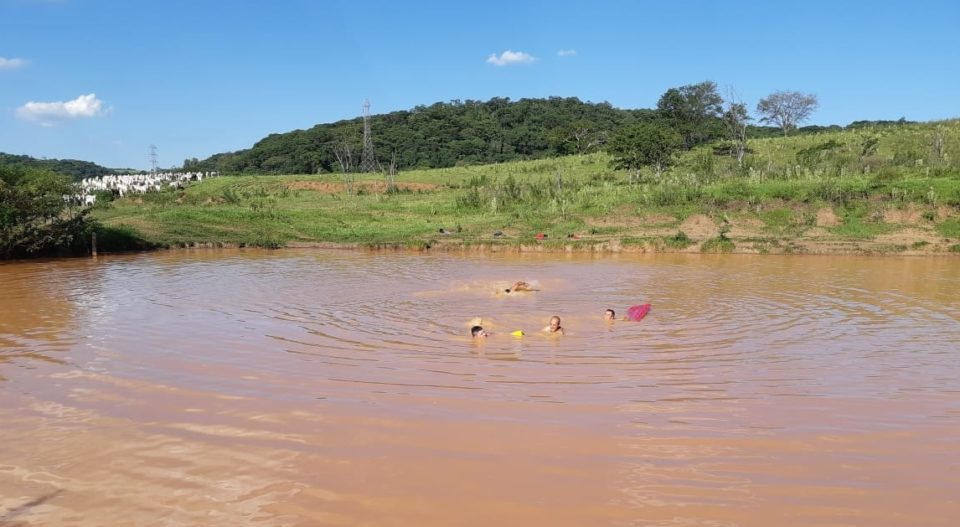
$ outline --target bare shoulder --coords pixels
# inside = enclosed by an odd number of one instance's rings
[[[537,289],[529,283],[524,281],[516,281],[510,289],[513,291],[537,291]]]

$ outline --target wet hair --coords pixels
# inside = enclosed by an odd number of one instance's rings
[[[507,293],[509,293],[512,291],[510,290],[512,289],[509,288],[505,289],[506,294]]]
[[[479,333],[483,331],[483,330],[482,326],[476,325],[477,326],[472,326],[471,331],[471,336],[476,337]]]
[[[612,309],[607,309],[606,308],[605,313],[608,313],[612,316],[610,317],[615,317],[615,311]]]

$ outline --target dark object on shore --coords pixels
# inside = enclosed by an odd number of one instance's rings
[[[572,233],[570,234],[568,234],[567,237],[569,239],[573,239],[575,240],[580,238],[581,237],[577,235]]]
[[[494,238],[495,237],[499,237],[503,236],[503,232],[499,230],[498,230],[493,233]]]
[[[444,228],[440,228],[438,232],[441,234],[448,235],[452,233]]]

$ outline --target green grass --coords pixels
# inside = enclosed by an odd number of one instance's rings
[[[678,231],[675,235],[666,237],[662,239],[665,246],[672,249],[682,250],[696,243],[688,237],[683,231]]]
[[[864,223],[858,219],[852,219],[839,226],[831,229],[832,232],[840,237],[857,240],[869,240],[881,235],[894,231],[896,227],[891,225],[876,223]]]
[[[868,201],[863,201],[849,204],[841,212],[842,224],[831,229],[833,233],[844,238],[856,240],[870,240],[880,235],[895,231],[897,226],[883,223],[879,221],[880,210],[871,210]]]
[[[158,244],[146,240],[141,232],[131,225],[123,224],[111,226],[98,225],[93,228],[96,234],[97,247],[98,251],[109,252],[115,252],[131,250],[145,250],[158,247]]]
[[[954,239],[960,238],[960,220],[956,219],[951,219],[938,224],[936,227],[937,232],[941,234],[942,236]]]
[[[868,240],[895,228],[882,222],[882,211],[892,206],[917,206],[925,218],[935,218],[939,207],[960,211],[960,121],[749,141],[752,152],[741,168],[729,157],[704,158],[711,152],[707,146],[681,155],[676,165],[659,179],[646,171],[638,184],[630,184],[627,173],[610,169],[610,158],[604,153],[533,161],[401,172],[397,178],[399,191],[388,193],[371,192],[365,185],[384,182],[378,174],[357,174],[352,192],[329,190],[344,183],[340,175],[223,177],[210,179],[181,191],[152,193],[98,206],[91,214],[108,227],[130,226],[145,242],[170,246],[198,242],[276,247],[289,243],[327,242],[368,245],[426,246],[449,241],[468,245],[483,243],[531,243],[538,231],[550,235],[542,244],[548,247],[584,247],[615,238],[628,245],[652,243],[669,250],[681,250],[700,240],[662,234],[662,229],[679,227],[679,220],[662,222],[640,221],[655,214],[679,219],[702,213],[713,218],[758,218],[770,235],[786,238],[801,236],[819,207],[834,207],[843,223],[829,230],[838,239]],[[953,219],[936,226],[940,235],[960,239],[960,221]],[[944,135],[946,155],[941,158],[931,153],[928,142],[937,133]],[[726,251],[733,242],[725,238],[704,243],[709,250]],[[505,237],[493,238],[494,231],[504,231]],[[439,235],[441,227],[452,234]],[[567,238],[572,233],[583,240]]]
[[[763,210],[757,214],[765,226],[764,230],[768,233],[780,236],[799,235],[802,231],[813,223],[814,214],[806,214],[801,210],[796,210],[785,207],[778,207],[768,210]]]
[[[656,240],[646,237],[642,237],[628,236],[621,239],[620,242],[621,246],[626,247],[646,247],[651,246],[651,244],[655,245]]]
[[[720,237],[713,238],[705,242],[701,247],[701,252],[708,253],[726,253],[733,252],[736,246],[731,240],[723,236],[718,236]]]

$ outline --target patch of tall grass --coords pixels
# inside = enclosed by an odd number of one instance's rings
[[[945,237],[956,239],[960,239],[960,220],[956,219],[949,219],[937,225],[936,229],[938,233]]]
[[[417,240],[427,243],[442,228],[462,227],[451,236],[467,244],[493,240],[492,232],[510,228],[519,239],[547,231],[555,241],[573,233],[586,233],[598,222],[611,225],[603,234],[628,238],[639,217],[655,212],[681,219],[700,212],[715,217],[730,209],[757,216],[772,230],[781,233],[812,223],[812,216],[799,210],[828,206],[842,211],[843,223],[831,231],[838,236],[862,240],[889,230],[874,214],[880,208],[914,203],[926,207],[931,220],[937,207],[960,208],[960,120],[941,123],[862,129],[790,137],[750,140],[744,164],[707,146],[680,155],[676,164],[659,178],[645,170],[637,183],[631,183],[627,173],[610,169],[610,157],[603,153],[552,159],[401,172],[397,177],[398,190],[381,193],[366,191],[360,183],[383,180],[380,174],[356,174],[355,192],[328,190],[342,184],[338,175],[220,177],[177,191],[164,191],[117,200],[96,208],[92,214],[107,225],[133,224],[153,242],[165,244],[205,242],[274,246],[292,242],[326,241],[351,243],[402,244]],[[949,223],[939,227],[943,236],[954,237],[958,228]],[[685,240],[668,240],[662,242],[672,248],[682,248]],[[404,189],[403,183],[429,184],[430,188]],[[713,244],[719,251],[728,245],[719,241]]]
[[[708,240],[701,245],[701,252],[708,253],[731,253],[735,248],[734,242],[724,236],[720,236]]]

